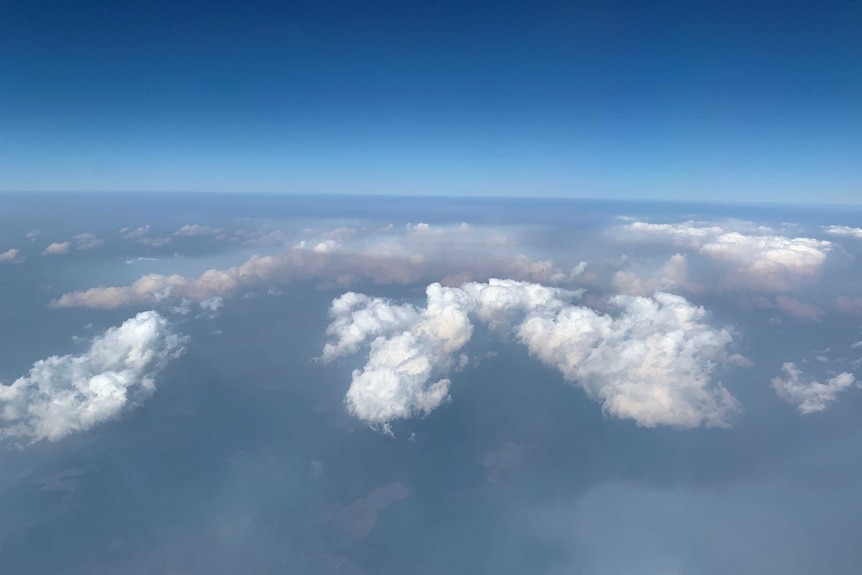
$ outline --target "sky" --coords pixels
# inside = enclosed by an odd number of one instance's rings
[[[12,0],[0,6],[0,191],[203,191],[314,194],[452,195],[736,201],[857,203],[862,195],[862,72],[862,4],[853,1],[655,2],[245,2],[59,2]]]
[[[862,207],[516,198],[456,198],[184,193],[101,193],[0,194],[0,566],[12,573],[88,575],[307,573],[311,575],[762,575],[844,575],[858,572],[862,526],[862,381]]]

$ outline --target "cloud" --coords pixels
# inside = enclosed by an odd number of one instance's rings
[[[215,317],[223,306],[223,298],[219,296],[215,296],[199,302],[199,306],[205,315],[211,317]]]
[[[53,356],[36,362],[27,375],[19,378],[10,385],[0,385],[0,438],[34,442],[42,440],[57,441],[75,432],[85,430],[116,417],[126,409],[135,406],[155,391],[155,376],[167,362],[183,352],[184,338],[173,333],[167,321],[155,311],[141,312],[121,325],[109,329],[93,340],[86,352],[80,355]]]
[[[324,345],[322,359],[328,362],[345,355],[357,352],[369,339],[403,330],[419,321],[420,313],[414,306],[394,304],[384,298],[374,298],[353,292],[349,292],[333,300],[330,309],[331,322],[325,334],[336,339]]]
[[[789,403],[796,406],[800,414],[809,414],[825,410],[829,405],[837,400],[839,394],[855,385],[855,378],[851,373],[843,372],[829,379],[824,383],[808,380],[801,372],[793,362],[787,362],[782,365],[783,377],[775,377],[772,381],[772,386],[780,398]]]
[[[804,237],[789,237],[777,234],[770,228],[737,225],[742,231],[715,225],[705,225],[694,222],[687,222],[675,224],[655,224],[644,222],[633,222],[622,227],[624,239],[643,240],[652,238],[669,241],[677,247],[683,247],[722,264],[725,268],[724,286],[730,288],[745,288],[778,293],[792,290],[797,283],[811,281],[817,278],[832,246],[831,242]]]
[[[468,296],[462,290],[433,284],[426,289],[427,307],[421,310],[357,294],[346,294],[334,301],[330,312],[335,319],[326,332],[337,341],[324,347],[324,359],[328,360],[355,350],[374,335],[367,362],[364,367],[353,372],[351,385],[345,399],[348,411],[368,423],[384,425],[391,421],[429,413],[447,399],[451,380],[435,376],[454,368],[454,354],[471,339],[473,327],[467,316],[469,307]]]
[[[862,228],[857,228],[846,226],[840,226],[832,225],[830,226],[824,226],[825,233],[836,236],[852,237],[858,239],[862,239]]]
[[[149,274],[126,286],[100,286],[64,294],[50,303],[54,307],[113,308],[136,305],[172,304],[171,300],[184,298],[198,302],[215,296],[230,297],[239,289],[260,286],[284,285],[297,280],[318,280],[323,287],[347,287],[359,281],[370,281],[376,284],[417,285],[439,280],[445,285],[456,286],[468,281],[481,281],[500,275],[517,279],[548,283],[565,283],[572,275],[562,271],[549,260],[536,261],[523,254],[512,255],[508,244],[500,243],[496,234],[465,227],[443,228],[429,226],[409,230],[406,236],[395,238],[388,236],[381,242],[379,237],[359,238],[349,246],[334,239],[317,237],[300,243],[285,253],[269,256],[253,256],[239,266],[209,270],[197,278],[179,275]],[[357,236],[359,231],[342,228],[329,233],[342,238]]]
[[[56,242],[52,243],[44,249],[41,255],[60,255],[67,254],[70,250],[72,245],[70,241],[63,242]]]
[[[150,227],[149,225],[145,225],[137,228],[133,228],[125,227],[119,230],[119,232],[122,238],[132,240],[138,240],[146,237],[149,235]]]
[[[0,263],[18,263],[22,262],[25,258],[21,255],[20,250],[15,248],[12,248],[0,253]]]
[[[846,313],[862,313],[862,298],[855,298],[844,296],[840,296],[835,299],[834,306],[840,311]]]
[[[100,246],[104,243],[103,240],[88,232],[86,232],[74,236],[73,239],[75,243],[75,248],[78,250],[89,250]]]
[[[813,304],[802,302],[796,299],[781,295],[775,298],[775,305],[782,311],[793,316],[806,319],[816,319],[820,316],[821,312],[817,306]]]
[[[666,262],[662,268],[646,278],[631,270],[619,270],[613,277],[612,284],[615,289],[622,293],[632,295],[649,295],[657,291],[675,291],[681,289],[686,291],[697,292],[701,287],[693,283],[689,278],[687,257],[682,254],[675,254]]]
[[[124,227],[118,231],[123,239],[132,240],[139,244],[151,247],[161,247],[170,244],[173,240],[169,237],[156,237],[150,236],[151,229],[150,225],[146,225],[135,228]]]
[[[186,237],[210,235],[215,235],[221,233],[221,229],[209,227],[211,226],[193,224],[185,224],[172,235]]]
[[[367,346],[370,351],[364,368],[355,371],[345,400],[349,412],[373,425],[429,413],[447,399],[451,381],[445,376],[456,366],[455,355],[471,339],[475,319],[499,333],[512,335],[527,347],[533,357],[559,370],[565,379],[579,386],[611,416],[630,419],[642,426],[672,425],[677,427],[726,426],[739,405],[722,385],[711,380],[718,365],[738,364],[727,351],[733,339],[730,330],[713,328],[704,322],[707,312],[679,296],[659,292],[650,298],[618,295],[608,301],[615,313],[601,314],[589,308],[572,304],[580,293],[531,283],[508,280],[491,280],[487,283],[468,283],[456,289],[432,283],[426,291],[427,301],[424,309],[350,292],[333,302],[323,359],[329,361]]]

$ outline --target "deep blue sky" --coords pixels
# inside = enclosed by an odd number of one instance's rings
[[[659,2],[218,2],[56,2],[12,0],[0,4],[0,190],[156,190],[515,195],[857,202],[862,196],[862,2],[820,2]]]

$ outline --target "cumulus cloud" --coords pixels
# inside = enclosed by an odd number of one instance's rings
[[[63,242],[56,242],[52,243],[44,249],[41,255],[45,256],[48,255],[60,255],[67,254],[70,250],[72,245],[70,241]]]
[[[670,425],[678,427],[725,426],[738,407],[736,400],[713,376],[718,366],[739,363],[727,351],[733,340],[730,330],[714,328],[705,323],[706,311],[679,296],[659,292],[650,298],[621,295],[609,299],[613,312],[606,315],[573,303],[579,292],[512,280],[491,280],[486,283],[471,282],[457,288],[431,284],[426,291],[427,301],[424,309],[349,292],[333,302],[323,359],[329,361],[367,346],[369,350],[366,366],[353,372],[351,385],[345,400],[349,412],[370,423],[379,424],[430,412],[446,399],[452,381],[445,376],[456,366],[455,356],[471,338],[475,319],[522,342],[534,357],[559,370],[565,379],[579,386],[611,416],[630,419],[642,426]]]
[[[12,248],[0,253],[0,262],[11,263],[18,263],[24,260],[24,256],[21,255],[20,250],[15,248]]]
[[[862,228],[858,228],[845,226],[830,225],[832,226],[824,226],[825,233],[836,236],[852,237],[858,239],[862,239]]]
[[[368,359],[364,367],[353,372],[351,385],[345,399],[348,410],[357,417],[370,423],[384,425],[393,420],[429,413],[447,399],[451,380],[436,376],[454,368],[455,354],[471,339],[473,327],[467,316],[469,296],[461,290],[433,284],[427,288],[427,307],[420,310],[411,306],[392,304],[382,299],[349,293],[334,301],[330,311],[334,319],[327,332],[336,341],[325,346],[323,358],[327,360],[353,351],[372,337]]]
[[[8,385],[0,385],[0,438],[34,442],[42,440],[57,441],[75,432],[85,430],[112,419],[152,394],[155,389],[155,377],[168,361],[182,353],[185,339],[172,331],[167,321],[155,311],[141,312],[118,327],[110,328],[92,341],[87,351],[79,355],[53,356],[36,362],[27,374]]]
[[[771,228],[747,226],[741,231],[714,225],[707,225],[691,222],[672,224],[656,224],[644,222],[634,222],[623,226],[623,237],[630,239],[657,239],[669,241],[677,247],[683,247],[723,264],[727,273],[723,283],[728,287],[743,287],[777,293],[793,290],[795,284],[816,279],[832,247],[832,242],[805,237],[789,237],[776,234]]]
[[[854,386],[856,382],[855,377],[850,372],[843,372],[829,379],[824,383],[808,379],[797,367],[795,363],[787,362],[782,365],[783,377],[775,377],[772,381],[772,386],[780,398],[796,407],[800,414],[808,414],[822,411],[837,400],[840,393]]]

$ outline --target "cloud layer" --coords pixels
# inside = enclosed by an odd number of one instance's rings
[[[612,312],[606,315],[573,303],[580,293],[526,282],[493,279],[486,283],[467,283],[456,289],[432,283],[427,289],[427,306],[421,308],[348,292],[333,302],[327,343],[322,356],[327,362],[365,347],[370,351],[364,368],[355,370],[345,401],[349,412],[371,424],[386,424],[393,420],[429,413],[447,399],[451,383],[447,375],[459,362],[456,357],[473,335],[473,321],[479,321],[498,333],[507,334],[526,346],[532,356],[560,371],[565,379],[579,386],[611,416],[633,420],[640,426],[672,425],[677,427],[726,426],[739,405],[730,393],[712,378],[717,367],[732,360],[728,350],[733,340],[730,330],[714,328],[705,323],[706,311],[681,297],[660,292],[651,297],[618,295],[609,300]]]
[[[512,253],[505,237],[475,230],[465,225],[453,228],[437,227],[426,224],[412,224],[395,234],[391,231],[376,231],[363,241],[357,229],[341,228],[296,244],[293,249],[279,255],[253,256],[238,266],[209,270],[198,277],[179,275],[149,274],[126,286],[101,286],[64,294],[50,303],[52,307],[116,308],[136,305],[151,306],[165,301],[186,299],[198,302],[215,297],[231,297],[239,291],[267,285],[282,285],[299,280],[316,280],[325,286],[345,288],[358,281],[370,281],[377,284],[415,285],[437,280],[446,285],[459,285],[466,281],[484,280],[497,274],[518,279],[550,283],[564,282],[571,277],[548,260],[536,261],[522,254]],[[125,231],[128,238],[146,237],[147,228]],[[353,238],[353,244],[344,244],[345,238]],[[189,233],[201,227],[189,226]]]
[[[183,352],[184,338],[172,332],[167,321],[153,310],[141,313],[95,338],[86,352],[79,355],[53,356],[36,362],[27,375],[19,378],[10,385],[0,385],[0,438],[35,442],[42,440],[57,441],[77,431],[85,430],[116,417],[125,409],[138,403],[155,391],[155,376],[167,362]]]

